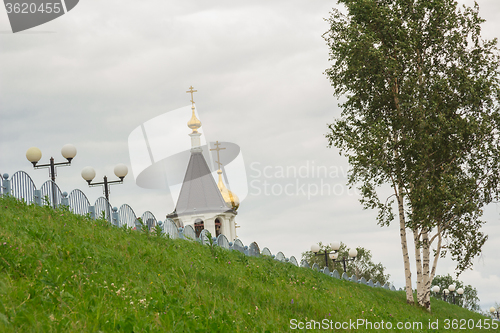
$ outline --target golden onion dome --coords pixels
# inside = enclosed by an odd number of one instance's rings
[[[222,171],[219,169],[217,172],[219,176],[218,185],[218,187],[226,204],[235,210],[237,210],[240,204],[239,199],[236,194],[226,188],[223,182],[222,177]]]
[[[190,120],[189,120],[187,124],[189,128],[193,130],[193,133],[197,133],[197,129],[201,127],[202,124],[201,123],[197,118],[195,114],[195,109],[193,105],[192,108],[192,116]]]

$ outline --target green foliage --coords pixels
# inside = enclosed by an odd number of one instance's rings
[[[163,233],[163,229],[160,226],[156,225],[153,229],[153,234],[157,237],[165,237],[165,233]]]
[[[210,250],[213,257],[215,258],[217,254],[217,247],[215,243],[213,241],[211,233],[208,231],[207,230],[206,235],[208,239],[208,246]]]
[[[138,222],[140,226],[137,230],[137,226],[136,227],[137,231],[144,232],[148,233],[149,231],[146,224],[143,221],[141,217],[137,217],[134,223],[136,226],[137,224],[135,223]]]
[[[357,279],[364,277],[366,281],[372,280],[374,283],[378,282],[382,285],[389,281],[390,275],[384,273],[385,268],[381,263],[375,264],[372,260],[372,256],[370,251],[361,247],[355,249],[359,252],[354,260],[346,261],[346,267],[348,276],[356,275]],[[325,267],[325,260],[324,251],[333,252],[329,245],[326,245],[319,242],[320,250],[317,256],[311,251],[302,252],[302,260],[306,259],[310,266],[316,263],[321,267]],[[328,257],[328,267],[330,271],[337,270],[341,277],[344,271],[342,262],[334,262]],[[342,258],[349,258],[349,250],[342,241],[338,254],[338,260],[342,260]]]
[[[226,250],[220,247],[215,243],[214,244],[213,238],[210,232],[209,233],[207,229],[206,236],[207,240],[208,238],[208,243],[207,245],[213,258],[214,258],[216,262],[227,262],[228,259]]]
[[[487,236],[480,231],[482,208],[498,196],[500,171],[499,58],[495,40],[483,40],[480,35],[482,19],[478,15],[478,6],[459,9],[456,0],[433,1],[429,0],[338,0],[347,8],[347,15],[334,8],[328,21],[331,29],[323,36],[329,45],[331,66],[326,72],[337,96],[346,96],[346,101],[341,105],[342,117],[329,125],[328,142],[347,156],[350,164],[349,184],[359,186],[362,196],[361,201],[365,208],[378,209],[378,223],[387,226],[393,219],[392,200],[378,197],[377,189],[384,184],[390,184],[399,203],[404,210],[406,226],[415,231],[433,230],[449,241],[443,253],[450,252],[459,272],[471,267],[473,258],[479,254]]]
[[[51,203],[48,195],[46,195],[43,198],[43,202],[41,203],[45,206],[51,206]]]
[[[210,247],[197,242],[154,236],[124,228],[116,228],[105,220],[93,220],[61,210],[25,204],[14,199],[1,197],[0,202],[0,332],[266,332],[290,332],[290,319],[320,321],[324,319],[343,321],[363,319],[396,323],[414,321],[426,324],[429,320],[460,319],[484,319],[481,315],[435,300],[433,315],[417,307],[406,305],[404,294],[330,278],[323,274],[264,257],[246,257],[236,251],[219,250],[226,256],[223,261],[213,257]]]
[[[437,295],[433,293],[434,298],[443,299],[443,290],[448,288],[451,284],[455,284],[456,290],[461,287],[464,291],[463,296],[458,296],[455,291],[455,304],[468,309],[472,311],[480,311],[479,301],[480,301],[477,295],[477,290],[470,285],[465,285],[457,279],[453,279],[451,275],[449,274],[445,276],[436,275],[432,282],[432,286],[436,285],[440,287],[440,291]],[[452,302],[452,297],[448,296],[447,299],[448,302]]]

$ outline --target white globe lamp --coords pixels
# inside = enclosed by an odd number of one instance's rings
[[[76,148],[74,145],[70,144],[67,144],[62,147],[61,152],[62,156],[68,160],[68,162],[72,162],[70,161],[76,156],[77,152]]]
[[[319,245],[317,244],[315,244],[311,246],[311,251],[314,253],[318,253],[320,249]]]
[[[122,180],[128,173],[128,169],[126,165],[122,164],[119,164],[115,166],[114,171],[115,175]]]
[[[88,166],[84,168],[81,173],[82,178],[88,182],[89,183],[95,178],[96,174],[95,170],[92,167]]]
[[[32,147],[28,149],[26,153],[26,158],[34,165],[41,159],[42,155],[42,154],[39,148],[35,147]]]

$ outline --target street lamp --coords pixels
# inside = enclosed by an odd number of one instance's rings
[[[454,284],[450,284],[448,288],[450,291],[453,298],[453,304],[455,304],[455,293],[454,293],[456,286]],[[458,288],[456,291],[456,294],[457,292],[458,296],[463,296],[461,295],[465,292],[464,291],[462,288]]]
[[[460,298],[463,294],[464,292],[464,289],[460,288],[459,287],[456,291],[456,292]],[[455,302],[454,303],[455,305]]]
[[[456,285],[455,284],[451,284],[448,288],[452,295],[452,303],[455,304],[455,289],[456,291],[456,295],[457,293],[459,297],[460,296],[464,293],[464,290],[461,288],[456,289]]]
[[[494,317],[496,314],[497,319],[499,319],[500,321],[500,308],[496,309],[494,307],[490,307],[489,312],[490,310],[490,312]]]
[[[319,245],[315,244],[316,245],[311,246],[311,251],[315,253],[315,255],[324,255],[325,257],[325,264],[327,268],[328,266],[328,262],[327,257],[329,254],[329,256],[332,260],[332,262],[343,262],[344,273],[345,271],[346,273],[346,262],[349,261],[354,260],[357,255],[357,250],[355,249],[350,249],[349,252],[349,256],[350,258],[343,257],[343,259],[337,259],[338,257],[338,252],[340,248],[340,242],[334,242],[330,244],[330,248],[334,251],[328,253],[326,249],[323,253],[318,253],[320,248]]]
[[[330,256],[333,262],[343,262],[344,273],[345,271],[346,273],[346,262],[355,260],[355,259],[357,255],[358,254],[356,249],[350,249],[348,254],[350,258],[346,258],[345,255],[342,259],[338,259],[337,261],[338,253],[335,253],[332,257],[332,255]]]
[[[448,289],[444,289],[443,292],[444,296],[444,300],[445,302],[448,294],[449,294],[449,290]]]
[[[71,165],[71,161],[76,155],[77,152],[76,147],[70,144],[67,144],[62,147],[61,152],[62,156],[68,160],[65,162],[55,163],[53,157],[50,158],[50,163],[46,164],[37,164],[40,159],[41,159],[42,155],[41,151],[36,147],[32,147],[27,150],[26,155],[27,159],[32,163],[35,169],[44,168],[46,167],[50,169],[49,171],[49,175],[51,178],[51,180],[55,182],[56,172],[56,166],[67,166]]]
[[[443,289],[443,298],[445,302],[446,300],[447,296],[451,291],[453,298],[453,304],[455,304],[455,294],[453,293],[455,290],[456,286],[453,284],[448,287],[448,289]],[[440,288],[440,287],[436,285],[431,288],[431,289],[434,293],[439,294]],[[461,288],[458,288],[457,290],[456,288],[456,293],[461,297],[464,292],[465,291]]]
[[[325,247],[325,249],[323,253],[318,253],[320,249],[320,246],[317,244],[315,244],[311,246],[311,250],[316,256],[320,255],[324,255],[325,257],[325,267],[328,267],[328,255],[330,255],[330,257],[334,254],[336,254],[340,248],[340,242],[334,242],[330,244],[330,248],[334,251],[332,252],[328,252]]]
[[[104,192],[106,200],[109,202],[109,186],[113,184],[122,184],[124,177],[128,174],[128,169],[126,165],[122,164],[115,165],[114,171],[115,175],[121,180],[109,181],[107,180],[107,176],[104,175],[103,182],[93,183],[92,182],[96,174],[95,170],[89,166],[84,168],[81,173],[82,177],[87,181],[89,186],[92,187],[102,185],[104,186]]]
[[[433,286],[432,289],[432,291],[436,293],[437,294],[439,293],[440,289],[440,287],[436,285],[437,286]]]
[[[452,297],[452,303],[455,304],[455,294],[454,292],[456,288],[455,284],[450,284],[448,288],[451,293]]]
[[[56,208],[56,193],[54,183],[55,185],[56,171],[56,166],[71,166],[71,160],[76,156],[77,152],[76,148],[71,144],[67,144],[62,147],[61,151],[62,157],[66,158],[67,162],[63,162],[55,163],[54,159],[55,158],[51,157],[48,164],[37,164],[42,156],[40,149],[36,147],[32,147],[28,149],[26,153],[26,157],[33,165],[34,169],[45,168],[49,168],[49,175],[52,181],[52,203],[54,208]]]
[[[437,295],[439,295],[440,287],[436,285],[432,287],[431,290]]]

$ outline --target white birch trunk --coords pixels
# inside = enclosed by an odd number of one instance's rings
[[[411,275],[410,263],[408,251],[405,220],[403,195],[400,192],[398,196],[397,195],[399,213],[400,227],[400,232],[402,251],[404,263],[405,275],[405,282],[406,300],[408,304],[414,303],[413,292],[412,288]]]
[[[419,305],[423,305],[421,303],[423,300],[423,285],[422,266],[421,253],[420,240],[419,229],[415,228],[413,230],[414,241],[415,255],[415,259],[417,275],[417,301]]]
[[[430,294],[430,289],[432,281],[430,278],[430,248],[428,230],[427,228],[423,228],[422,233],[422,242],[423,242],[422,246],[423,258],[422,256],[423,262],[423,300],[421,305],[430,312],[431,311]]]
[[[438,224],[438,229],[437,234],[433,237],[432,238],[433,241],[436,236],[438,237],[438,242],[437,246],[436,253],[434,256],[433,264],[432,269],[430,274],[429,279],[431,283],[434,278],[437,267],[437,263],[440,255],[440,253],[442,246],[442,239],[441,235],[442,229]],[[429,244],[429,247],[432,242],[432,240]]]

